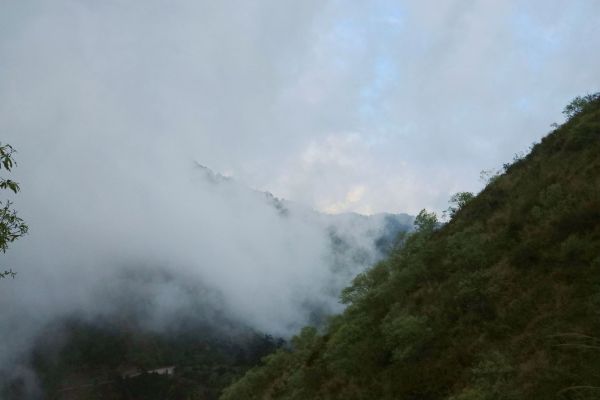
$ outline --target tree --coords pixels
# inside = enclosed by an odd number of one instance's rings
[[[473,193],[469,192],[460,192],[453,194],[449,201],[450,205],[448,209],[443,213],[451,219],[455,216],[456,213],[460,210],[469,202],[475,197]]]
[[[565,108],[562,113],[569,119],[573,118],[574,116],[579,114],[595,103],[600,102],[600,92],[592,94],[588,94],[584,96],[578,96],[571,101]]]
[[[4,254],[8,248],[8,245],[27,233],[28,227],[21,218],[19,218],[16,211],[12,208],[12,202],[8,200],[4,201],[0,201],[0,249]],[[4,169],[9,173],[16,164],[14,159],[15,149],[10,145],[0,143],[0,170]],[[9,190],[16,194],[20,189],[19,184],[12,180],[0,176],[0,189]],[[0,279],[4,278],[8,276],[14,277],[15,273],[10,269],[0,272]]]
[[[417,232],[425,232],[429,233],[434,231],[438,226],[439,222],[435,213],[433,212],[429,212],[424,208],[415,218],[414,223]]]

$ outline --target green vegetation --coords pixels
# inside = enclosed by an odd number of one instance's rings
[[[460,192],[453,195],[450,199],[450,205],[448,209],[443,213],[452,219],[460,209],[464,208],[464,206],[474,198],[474,194],[470,192]]]
[[[444,225],[439,224],[434,214],[422,211],[415,221],[416,228],[388,258],[357,277],[341,296],[348,306],[343,314],[332,318],[322,332],[306,327],[292,342],[292,350],[281,348],[264,359],[264,364],[251,370],[223,393],[221,400],[254,399],[417,399],[421,400],[562,399],[600,399],[600,192],[600,93],[576,99],[564,110],[568,120],[531,149],[529,155],[517,157],[475,197],[464,194],[456,195],[449,211],[450,221]]]
[[[28,227],[21,218],[19,218],[16,211],[12,208],[12,202],[7,201],[0,201],[0,249],[4,254],[8,248],[8,245],[27,233]],[[4,145],[0,144],[0,168],[10,172],[16,164],[14,157],[15,151],[13,147],[7,144]],[[17,193],[20,189],[19,184],[12,180],[0,177],[0,189],[7,190]],[[16,273],[9,269],[4,271],[0,271],[0,279],[4,278],[8,276],[14,277]]]
[[[74,318],[68,320],[57,322],[47,328],[30,356],[30,363],[37,376],[44,398],[55,399],[92,399],[115,400],[135,399],[152,400],[204,400],[217,399],[222,389],[241,376],[251,367],[258,364],[261,358],[282,346],[282,341],[239,327],[237,336],[227,336],[208,326],[196,325],[160,333],[152,333],[136,328],[129,319],[117,323],[114,319],[90,322]],[[26,394],[28,382],[14,380],[4,387],[0,387],[0,398],[8,400],[27,398]],[[167,366],[175,366],[175,373],[169,376],[145,372],[135,377],[126,377],[125,371],[150,371]]]

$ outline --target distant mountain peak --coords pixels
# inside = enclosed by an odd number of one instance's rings
[[[224,182],[228,182],[232,181],[232,178],[226,176],[220,173],[216,172],[210,168],[202,164],[197,161],[194,161],[196,168],[204,173],[207,180],[212,183],[216,184]]]

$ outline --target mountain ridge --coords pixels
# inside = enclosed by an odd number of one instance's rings
[[[456,211],[449,222],[440,227],[435,215],[424,211],[416,219],[417,230],[405,239],[404,246],[366,272],[357,276],[352,285],[344,290],[341,298],[348,306],[343,313],[332,318],[324,332],[306,327],[292,340],[293,350],[280,349],[226,390],[221,399],[413,399],[442,400],[541,399],[588,399],[600,397],[600,362],[597,357],[600,325],[600,168],[600,94],[574,100],[565,110],[568,120],[531,149],[528,155],[505,166],[505,173],[492,178],[482,192]]]

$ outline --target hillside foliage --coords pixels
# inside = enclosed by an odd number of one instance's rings
[[[388,258],[357,277],[341,296],[347,305],[345,312],[330,319],[325,329],[305,328],[292,340],[292,349],[280,348],[225,391],[221,400],[248,399],[362,399],[476,400],[501,399],[598,399],[600,393],[600,94],[577,98],[565,109],[566,121],[533,147],[528,155],[516,158],[475,197],[463,194],[453,199],[449,222],[441,226],[434,214],[423,211],[416,220],[417,227]]]

